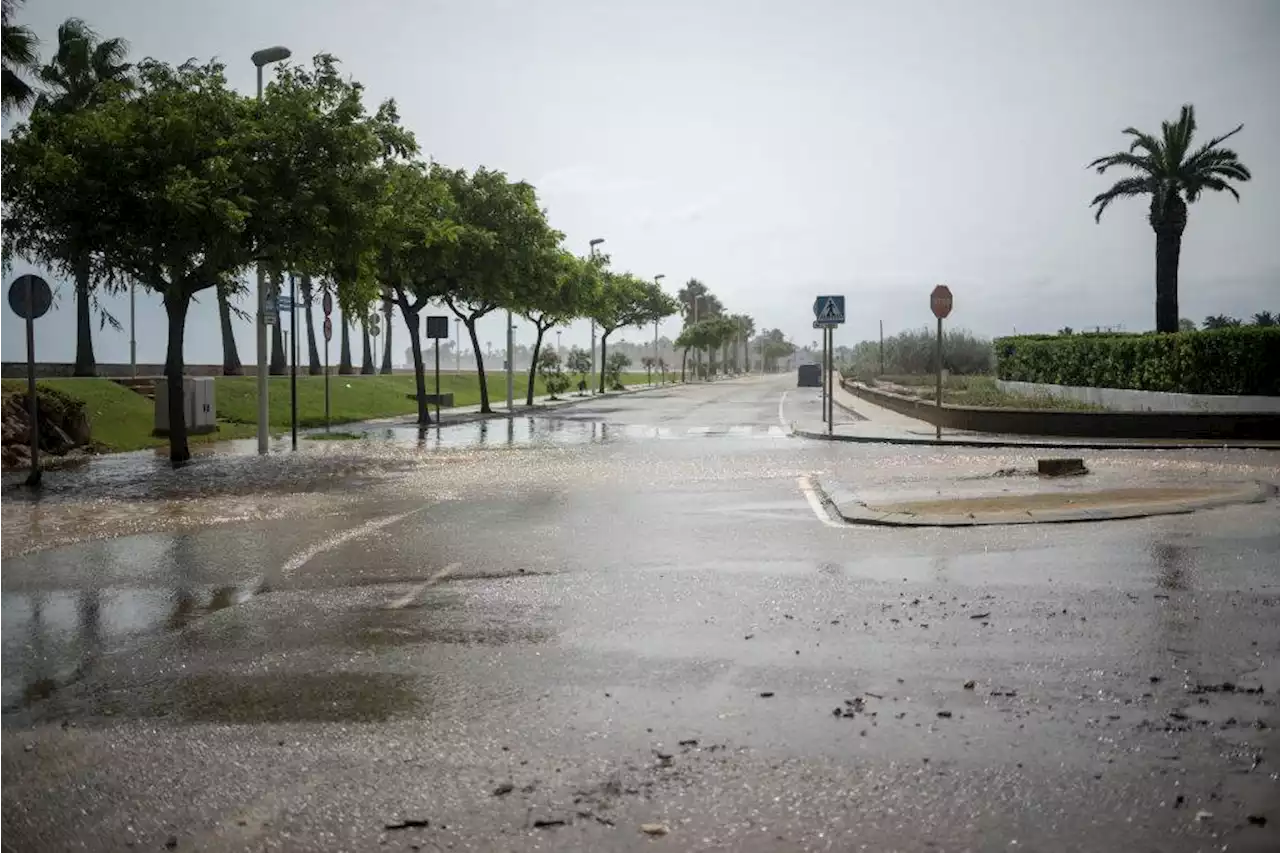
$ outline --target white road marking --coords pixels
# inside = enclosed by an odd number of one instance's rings
[[[844,529],[845,525],[835,521],[827,510],[818,494],[813,479],[809,476],[800,476],[797,481],[799,487],[818,520],[827,526]]]
[[[786,437],[788,434],[788,428],[784,426],[771,425],[768,430],[768,435],[771,437]]]
[[[708,434],[713,429],[710,427],[702,426],[700,427],[689,427],[687,431],[690,434]]]
[[[281,570],[282,577],[287,577],[321,554],[356,538],[367,535],[389,525],[398,522],[426,507],[367,522],[321,541],[293,555],[283,566]]]
[[[415,586],[411,591],[387,604],[384,609],[402,609],[414,603],[424,591],[448,577],[461,566],[461,562],[455,562],[446,566],[425,581]]]
[[[785,401],[789,392],[784,391],[780,398],[778,408],[778,419],[781,426],[785,428],[788,426],[784,412]]]

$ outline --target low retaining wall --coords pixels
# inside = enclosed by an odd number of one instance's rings
[[[1017,381],[996,380],[996,384],[1002,391],[1029,396],[1045,396],[1091,404],[1115,411],[1162,412],[1181,412],[1256,413],[1280,413],[1280,397],[1211,395],[1145,391],[1125,389],[1082,387]]]
[[[889,410],[949,429],[998,434],[1110,438],[1280,440],[1280,413],[1160,412],[1115,411],[1101,412],[963,407],[946,405],[940,408],[932,403],[891,393],[846,380],[842,384],[850,393]]]

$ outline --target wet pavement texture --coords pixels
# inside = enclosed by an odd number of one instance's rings
[[[1276,850],[1280,845],[1280,509],[1275,501],[1161,518],[1061,526],[912,530],[836,527],[813,510],[801,481],[901,500],[1039,487],[1012,475],[1047,453],[822,443],[769,432],[806,393],[788,377],[717,383],[593,400],[546,415],[418,432],[374,426],[365,441],[317,442],[263,460],[232,447],[175,474],[150,454],[129,454],[46,475],[48,494],[38,500],[4,491],[3,654],[3,832],[10,849],[349,850],[650,850]],[[1237,451],[1135,452],[1086,453],[1092,487],[1280,480],[1275,454]]]

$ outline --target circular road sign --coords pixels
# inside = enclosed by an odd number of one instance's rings
[[[333,307],[333,301],[331,293],[326,290],[323,295],[322,302],[323,313],[327,319],[331,314]]]
[[[933,313],[938,319],[944,319],[951,313],[953,306],[953,297],[951,292],[946,285],[938,285],[932,290],[930,298],[930,306]]]
[[[52,304],[52,292],[47,282],[39,276],[29,274],[18,277],[11,285],[8,294],[9,305],[16,314],[24,319],[37,319],[47,313]]]
[[[379,335],[380,331],[380,318],[378,314],[373,313],[368,316],[367,324],[370,335],[375,337]]]
[[[326,342],[330,341],[332,337],[332,322],[331,317],[327,316],[324,319],[323,326],[324,338]]]

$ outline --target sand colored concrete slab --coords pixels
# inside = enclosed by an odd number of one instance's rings
[[[1110,520],[1185,513],[1214,507],[1266,501],[1275,494],[1275,488],[1266,482],[1109,489],[1090,492],[1079,491],[904,501],[895,502],[882,500],[871,503],[848,501],[837,507],[840,515],[850,523],[885,526],[944,527],[1005,524],[1056,523]]]

